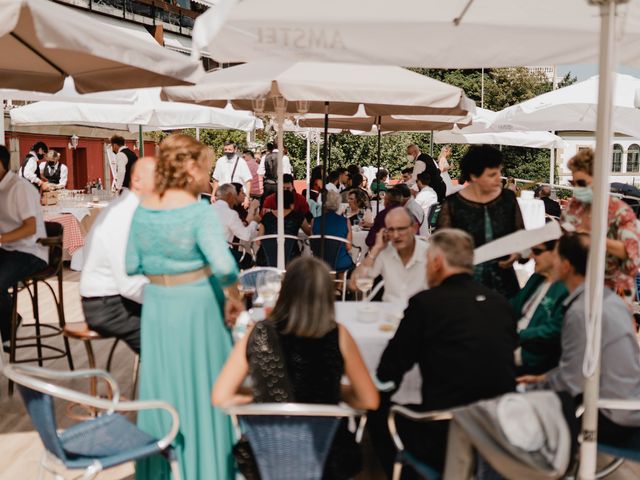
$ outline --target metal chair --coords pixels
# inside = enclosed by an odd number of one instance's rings
[[[21,280],[22,286],[14,285],[13,290],[13,306],[11,322],[10,363],[16,363],[37,362],[40,367],[44,361],[67,357],[68,364],[70,369],[74,368],[68,339],[62,335],[65,324],[63,289],[63,226],[55,222],[45,222],[47,237],[38,239],[39,243],[49,248],[49,260],[47,268]],[[24,326],[21,328],[35,328],[35,334],[21,337],[17,335],[18,328],[17,297],[19,291],[26,291],[30,297],[35,321],[34,325]],[[55,302],[58,319],[58,325],[53,325],[40,322],[39,299],[38,287],[41,284],[47,287]],[[17,350],[36,347],[36,357],[17,359]],[[65,349],[50,344],[44,343],[43,339],[57,337],[62,336]],[[51,277],[57,279],[57,293],[48,281]],[[49,356],[44,354],[43,349],[52,352]],[[12,382],[9,386],[9,392],[12,393]],[[43,328],[50,333],[42,332]]]
[[[264,254],[266,265],[263,266],[277,267],[277,241],[278,235],[273,234],[256,237],[252,241],[252,248],[254,255],[254,263],[257,265],[258,254],[260,250]],[[293,249],[297,242],[301,242],[298,237],[291,235],[284,235],[285,243],[285,266],[292,259]],[[260,243],[259,248],[255,248],[258,241]]]
[[[40,477],[45,470],[59,477],[61,468],[84,471],[82,479],[93,479],[101,471],[124,463],[141,459],[153,455],[161,454],[169,461],[174,479],[180,479],[179,469],[171,444],[179,431],[179,419],[176,410],[168,403],[161,401],[120,402],[119,386],[109,374],[101,370],[83,370],[72,372],[60,372],[31,366],[9,365],[3,369],[4,375],[17,385],[33,424],[45,448],[40,465]],[[163,438],[157,439],[140,430],[123,416],[115,412],[144,410],[161,409],[169,413],[172,423],[170,430]],[[53,404],[54,398],[80,403],[105,411],[101,416],[74,425],[60,432],[57,428]],[[49,380],[66,380],[84,377],[98,377],[104,379],[110,387],[114,397],[110,400],[100,399],[50,383]]]
[[[411,420],[424,422],[450,420],[452,419],[452,411],[416,412],[400,405],[394,405],[390,410],[388,418],[388,426],[394,445],[398,451],[394,465],[392,480],[399,480],[404,466],[409,465],[424,478],[428,480],[441,480],[441,474],[427,464],[417,458],[405,449],[397,430],[396,421],[396,415],[400,415]]]
[[[285,403],[265,403],[229,407],[224,411],[231,416],[238,436],[244,435],[250,443],[262,480],[280,480],[321,479],[325,464],[334,437],[341,419],[361,415],[361,413],[348,407],[333,405]]]
[[[428,227],[429,233],[432,233],[435,229],[437,225],[437,221],[440,214],[442,208],[442,204],[436,203],[430,206],[426,218],[427,223],[428,221]]]
[[[358,254],[354,263],[355,266],[359,263],[361,254],[361,248],[353,245],[347,239],[340,237],[328,235],[324,235],[324,255],[321,255],[322,250],[321,246],[322,240],[322,235],[311,235],[308,239],[311,250],[315,256],[324,260],[329,266],[331,270],[331,274],[335,276],[335,282],[339,284],[341,283],[342,301],[345,301],[346,297],[348,270],[338,271],[336,267],[339,256],[346,247],[348,245],[358,250]]]

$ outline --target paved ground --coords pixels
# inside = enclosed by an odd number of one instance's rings
[[[37,478],[38,463],[43,451],[42,445],[16,392],[11,398],[7,394],[7,380],[0,374],[0,480],[25,480]],[[112,372],[125,395],[130,395],[132,390],[132,376],[133,354],[126,346],[121,344],[117,348]],[[78,292],[79,273],[66,271],[64,289],[67,323],[83,321]],[[384,477],[369,446],[365,443],[365,471],[357,478],[361,480],[383,480]],[[133,466],[129,464],[99,475],[98,479],[105,480],[133,479]],[[615,480],[640,478],[640,465],[629,463],[607,479]],[[41,298],[41,317],[44,322],[58,322],[52,302],[44,292]],[[84,368],[88,367],[86,353],[81,342],[73,340],[71,344],[73,358],[77,368]],[[99,366],[104,366],[112,343],[106,340],[94,342],[94,349]],[[64,428],[73,423],[66,415],[66,403],[56,404],[56,416],[60,427]],[[24,318],[25,325],[29,324],[32,316],[28,297],[22,297],[19,302],[20,311]],[[62,370],[69,369],[64,358],[47,363],[46,367]],[[84,379],[68,383],[69,387],[88,392],[88,384]],[[607,459],[602,457],[600,464],[607,464]],[[4,354],[1,361],[7,361],[8,357]],[[60,340],[56,339],[58,344],[63,344]]]

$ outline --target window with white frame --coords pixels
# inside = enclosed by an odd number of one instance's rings
[[[622,157],[623,151],[622,146],[618,144],[614,144],[613,147],[612,161],[612,165],[611,172],[622,172]]]
[[[627,151],[627,172],[632,173],[636,173],[640,172],[640,146],[637,144],[631,144]]]

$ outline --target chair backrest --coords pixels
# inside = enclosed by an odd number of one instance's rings
[[[13,366],[9,365],[3,369],[6,376],[12,380],[17,386],[34,427],[37,430],[41,440],[47,450],[56,457],[64,462],[67,458],[57,433],[57,426],[55,416],[53,397],[34,388],[32,388],[31,383],[37,384],[38,381],[23,373],[18,374],[13,372]]]
[[[260,249],[263,253],[266,264],[265,266],[273,267],[277,267],[277,235],[263,235],[265,236],[256,237],[252,242],[260,241]],[[284,249],[285,259],[285,266],[292,258],[294,248],[299,239],[291,235],[284,235],[285,241]]]
[[[56,268],[61,268],[63,259],[63,237],[64,227],[60,223],[54,222],[45,222],[45,228],[47,237],[43,239],[39,239],[39,243],[49,248],[49,266]]]
[[[318,479],[322,478],[325,463],[338,426],[342,418],[357,415],[353,410],[332,405],[286,404],[255,404],[232,408],[226,412],[237,418],[242,432],[250,443],[262,480],[281,480]]]
[[[327,263],[332,271],[336,271],[337,263],[341,253],[346,250],[346,245],[350,245],[350,242],[344,238],[327,235],[324,236],[324,255],[321,255],[322,249],[322,239],[321,235],[311,235],[308,239],[311,250],[314,256],[323,260]]]
[[[239,274],[239,280],[241,284],[244,288],[255,288],[256,286],[257,279],[262,272],[272,271],[281,274],[284,272],[274,267],[255,267],[244,271]]]
[[[429,229],[433,229],[436,227],[438,218],[442,207],[441,203],[436,203],[431,205],[427,214],[427,218]]]

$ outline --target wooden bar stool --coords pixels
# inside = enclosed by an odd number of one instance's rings
[[[97,369],[96,360],[92,345],[92,340],[113,340],[113,344],[110,350],[106,366],[107,373],[110,371],[114,353],[119,341],[117,338],[103,337],[96,332],[90,329],[87,323],[83,322],[79,323],[71,323],[64,326],[63,335],[67,338],[71,338],[81,340],[84,344],[88,359],[88,364],[90,369]],[[78,404],[72,403],[67,406],[67,416],[71,418],[80,420],[97,416],[97,411],[93,408],[88,407]],[[92,376],[90,380],[90,396],[97,397],[97,377]],[[81,414],[74,411],[77,406],[88,412]],[[111,399],[111,390],[107,396]]]
[[[63,336],[63,348],[42,341],[62,335],[65,323],[63,288],[63,248],[62,244],[63,228],[59,223],[51,222],[45,222],[47,237],[38,239],[39,243],[49,248],[49,259],[48,266],[42,271],[24,278],[13,286],[12,291],[13,308],[12,310],[10,348],[9,355],[11,363],[37,362],[39,366],[43,366],[44,361],[66,357],[70,370],[74,369],[69,343],[67,338]],[[58,320],[57,324],[41,323],[39,304],[39,285],[43,285],[49,290],[55,303]],[[25,292],[29,294],[34,316],[34,324],[19,326],[18,322],[17,301],[19,292]],[[17,358],[18,349],[35,348],[37,355],[26,358]],[[33,335],[18,336],[18,327],[36,329]],[[52,279],[57,279],[57,289],[48,282]],[[13,393],[13,382],[9,382],[9,394]]]

